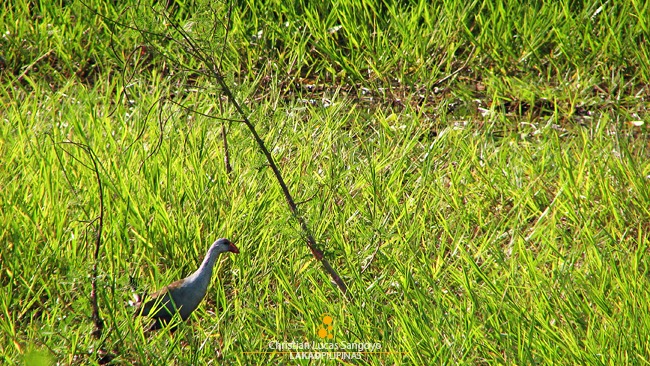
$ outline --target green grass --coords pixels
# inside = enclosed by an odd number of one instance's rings
[[[232,31],[224,48],[224,29],[209,27],[227,14],[222,4],[178,10],[174,19],[214,55],[220,55],[226,77],[265,140],[330,263],[345,280],[355,301],[347,301],[310,253],[265,159],[242,123],[227,124],[232,174],[226,174],[219,122],[202,114],[238,119],[233,106],[219,102],[214,81],[195,70],[203,66],[179,44],[143,35],[125,25],[169,33],[171,28],[145,4],[116,8],[93,1],[54,5],[23,2],[0,7],[0,102],[0,287],[0,360],[6,363],[28,362],[95,363],[107,351],[115,364],[310,364],[270,350],[269,342],[381,343],[383,354],[366,354],[353,364],[617,364],[650,362],[650,282],[647,256],[650,242],[650,189],[648,13],[646,2],[537,2],[529,7],[506,1],[464,2],[394,2],[238,2],[232,12]],[[139,289],[152,291],[193,271],[217,236],[235,239],[242,253],[222,259],[205,301],[177,333],[142,334],[142,323],[126,305],[131,295],[130,278],[136,278]],[[99,306],[107,327],[101,340],[93,339],[89,296],[95,219],[99,213],[99,193],[90,161],[81,149],[65,141],[90,145],[98,159],[106,201],[99,271]],[[333,341],[322,341],[318,336],[324,313],[333,317]],[[116,25],[90,10],[120,21]]]

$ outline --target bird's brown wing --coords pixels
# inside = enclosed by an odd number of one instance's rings
[[[170,299],[167,286],[159,291],[146,297],[146,301],[136,304],[136,309],[135,316],[142,316],[151,318],[154,320],[148,328],[147,331],[159,330],[172,320],[172,314],[169,310],[168,306],[171,306],[169,299]]]
[[[160,312],[166,312],[166,303],[169,302],[168,288],[166,287],[150,295],[145,297],[144,301],[136,303],[136,316],[144,316],[157,317],[161,315]],[[156,310],[154,314],[151,314],[152,308]]]
[[[146,297],[146,300],[136,305],[137,306],[135,316],[144,316],[156,320],[148,330],[154,330],[162,328],[163,326],[171,321],[174,313],[177,312],[176,307],[174,303],[174,299],[171,295],[181,284],[183,280],[179,280],[152,294]]]

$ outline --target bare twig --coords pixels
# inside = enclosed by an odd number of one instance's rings
[[[70,141],[64,141],[65,144],[71,144],[83,150],[91,160],[94,165],[90,169],[94,172],[99,191],[99,216],[91,221],[88,225],[92,225],[96,220],[97,222],[93,260],[93,264],[91,276],[91,286],[90,301],[92,312],[92,319],[95,326],[92,335],[97,339],[101,339],[104,328],[104,322],[99,312],[99,308],[97,296],[97,284],[99,256],[101,245],[104,214],[104,205],[103,188],[96,155],[90,146]],[[74,157],[72,154],[68,153],[69,154]]]
[[[225,125],[222,121],[221,129],[221,133],[223,142],[224,154],[224,162],[225,166],[229,179],[232,172],[232,167],[230,163],[230,157],[229,153],[227,135],[227,130]],[[223,47],[220,58],[218,64],[220,69],[222,66],[223,58],[225,54],[225,49],[227,45],[228,37],[230,31],[231,19],[233,4],[231,0],[228,8],[227,21],[228,21],[225,27],[226,32],[224,36]],[[220,100],[220,107],[221,105],[221,98]]]
[[[251,121],[241,105],[237,100],[226,82],[220,67],[187,33],[181,26],[171,19],[166,19],[172,28],[183,38],[186,51],[193,56],[206,65],[211,72],[213,78],[218,84],[230,103],[233,105],[252,135],[256,143],[264,155],[276,178],[282,190],[284,196],[292,214],[299,224],[305,236],[308,248],[311,250],[313,256],[319,261],[343,294],[348,296],[351,299],[347,291],[347,287],[345,283],[333,268],[320,249],[305,219],[301,214],[283,178],[283,177],[270,152]]]
[[[221,134],[223,143],[224,151],[224,162],[227,174],[230,176],[232,172],[232,167],[230,163],[230,158],[228,146],[227,134],[227,130],[225,125],[226,124],[222,122],[221,127]]]

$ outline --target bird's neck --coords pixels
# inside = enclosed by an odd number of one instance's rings
[[[198,269],[186,279],[188,285],[207,289],[210,281],[214,265],[216,261],[220,254],[219,252],[209,251],[206,255],[204,259]]]

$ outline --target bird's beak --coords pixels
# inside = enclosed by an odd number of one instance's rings
[[[239,249],[232,243],[230,243],[229,246],[229,251],[236,254],[237,253],[239,253]]]

